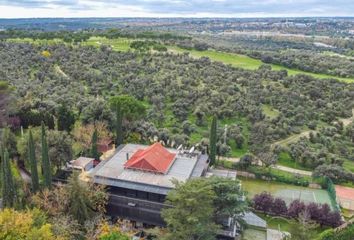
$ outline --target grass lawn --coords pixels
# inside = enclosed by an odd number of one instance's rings
[[[294,178],[294,174],[289,172],[278,169],[272,168],[270,168],[269,171],[273,174],[281,177],[281,176],[285,178]],[[247,169],[250,169],[252,173],[253,172],[257,172],[257,170],[264,168],[260,166],[251,166]],[[307,180],[309,182],[313,181],[311,180],[313,179],[309,176],[301,176],[302,181],[303,180]]]
[[[227,143],[231,148],[230,157],[237,157],[235,158],[241,157],[247,153],[248,151],[248,144],[249,132],[250,124],[248,120],[247,122],[247,119],[243,117],[236,117],[234,118],[224,119],[219,122],[219,125],[222,126],[236,124],[241,127],[242,131],[241,131],[243,136],[245,140],[242,146],[242,148],[237,148],[236,145],[235,141],[231,140]]]
[[[113,50],[118,51],[127,51],[130,49],[130,45],[133,40],[133,39],[124,38],[120,38],[110,39],[102,37],[91,37],[84,43],[82,44],[87,45],[94,46],[98,47],[102,45],[107,45],[111,46]]]
[[[192,56],[197,58],[204,57],[208,57],[212,60],[222,62],[225,64],[230,64],[233,66],[252,70],[256,69],[264,63],[260,60],[249,57],[245,55],[223,52],[211,50],[202,51],[192,50],[187,50],[177,47],[173,46],[168,48],[172,51],[181,53],[184,52],[189,52]],[[354,82],[354,78],[345,78],[333,76],[325,74],[321,74],[302,71],[303,70],[293,69],[287,68],[279,65],[271,64],[273,70],[287,70],[289,75],[304,74],[310,75],[314,77],[323,79],[334,78],[346,82],[350,83]]]
[[[263,104],[262,107],[263,113],[268,117],[271,119],[272,119],[276,118],[279,114],[279,111],[275,109],[271,106],[267,104]]]
[[[247,141],[249,134],[249,123],[246,118],[240,117],[236,117],[232,118],[224,119],[218,121],[218,126],[224,128],[226,124],[229,126],[233,124],[236,124],[242,128],[242,134],[245,139],[244,143],[240,149],[236,147],[236,143],[232,140],[229,141],[228,144],[231,148],[230,157],[240,157],[244,155],[248,152],[248,141]],[[197,143],[203,138],[208,138],[209,136],[210,128],[212,117],[208,116],[205,121],[204,126],[196,126],[196,131],[191,134],[190,138],[190,142],[193,144]],[[171,111],[166,111],[165,114],[168,125],[173,125],[170,120],[174,118]],[[191,114],[188,116],[188,120],[195,125],[196,119],[195,115]]]
[[[313,169],[307,168],[302,166],[292,159],[289,153],[282,151],[284,152],[280,152],[277,164],[281,166],[289,167],[292,168],[296,169],[305,170],[311,171]]]
[[[242,240],[267,240],[266,231],[258,230],[249,228],[244,231],[242,236]]]
[[[282,231],[291,232],[292,227],[297,224],[299,224],[295,221],[291,220],[281,217],[271,216],[265,214],[259,213],[257,213],[258,216],[267,221],[268,228],[275,229]],[[315,236],[316,236],[326,229],[325,229],[318,227],[312,230],[312,231]]]
[[[241,147],[243,148],[238,148],[236,147],[236,143],[233,141],[229,141],[228,145],[232,148],[231,149],[230,157],[237,158],[239,158],[245,155],[248,151],[248,145],[246,141],[243,146]]]
[[[354,215],[354,211],[348,210],[349,209],[344,209],[342,208],[341,210],[342,214],[346,220],[350,220]]]
[[[343,165],[344,169],[345,169],[349,171],[354,172],[354,161],[346,160],[345,159]]]
[[[315,132],[312,130],[304,129],[301,133],[297,134],[294,134],[286,138],[273,143],[272,145],[275,146],[275,145],[286,146],[299,140],[300,138],[305,137],[309,137],[310,133],[311,132]]]

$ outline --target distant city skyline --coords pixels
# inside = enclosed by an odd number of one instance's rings
[[[223,17],[227,18],[232,17],[238,18],[249,17],[315,17],[354,16],[354,0],[339,0],[335,1],[323,0],[250,0],[246,1],[238,0],[212,0],[208,1],[198,0],[126,0],[35,0],[0,0],[0,18],[26,18],[71,17]]]

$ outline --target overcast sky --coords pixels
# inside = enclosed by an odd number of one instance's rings
[[[19,18],[42,17],[282,17],[321,16],[354,16],[354,0],[208,0],[105,0],[0,0],[0,18]]]

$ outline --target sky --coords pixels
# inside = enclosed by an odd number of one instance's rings
[[[237,18],[248,17],[296,17],[319,16],[354,16],[354,0],[0,0],[0,18],[35,18],[58,17],[227,17],[233,17]]]

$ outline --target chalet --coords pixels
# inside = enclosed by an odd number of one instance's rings
[[[162,209],[168,206],[164,203],[168,192],[174,188],[173,179],[184,181],[191,179],[213,174],[212,172],[208,172],[209,160],[208,155],[202,153],[197,151],[181,151],[174,149],[163,147],[160,143],[156,143],[150,146],[131,144],[122,145],[117,148],[115,154],[109,159],[98,164],[90,174],[93,182],[107,186],[110,194],[109,202],[107,212],[110,216],[122,218],[131,220],[137,227],[142,226],[166,226],[160,214]],[[236,231],[235,225],[231,219],[223,220],[223,230],[221,234],[227,239],[235,239]]]

